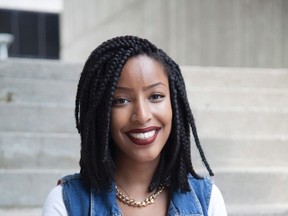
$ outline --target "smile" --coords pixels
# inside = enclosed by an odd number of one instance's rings
[[[152,130],[154,131],[151,131],[143,133],[130,133],[129,135],[136,139],[143,139],[141,140],[145,139],[148,139],[152,137],[153,137],[153,136],[156,132],[156,130]]]
[[[156,127],[152,126],[154,127],[150,127],[142,129],[136,129],[125,132],[128,137],[134,144],[139,145],[148,145],[154,142],[154,141],[157,137],[158,133],[160,129],[160,127]]]

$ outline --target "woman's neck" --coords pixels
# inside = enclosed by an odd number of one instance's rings
[[[132,192],[138,193],[142,194],[146,196],[148,192],[148,188],[150,183],[157,168],[159,161],[159,159],[149,162],[144,162],[146,163],[140,162],[131,161],[128,159],[119,158],[116,162],[116,170],[115,177],[116,183],[122,190],[126,190],[124,192],[128,193],[127,195],[135,196]],[[130,190],[132,194],[128,194]]]
[[[156,160],[148,162],[143,162],[132,160],[120,158],[116,161],[116,169],[115,178],[118,189],[125,197],[130,198],[139,202],[144,201],[157,191],[160,188],[158,188],[151,192],[147,191],[159,163],[159,156]],[[169,202],[169,192],[165,187],[157,196],[156,202],[152,205],[148,205],[145,207],[138,208],[132,207],[117,199],[117,203],[121,210],[123,214],[128,215],[167,215],[167,211]]]

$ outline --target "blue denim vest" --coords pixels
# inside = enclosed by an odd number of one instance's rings
[[[92,189],[86,188],[81,180],[79,173],[65,177],[60,180],[63,188],[63,199],[69,216],[121,216],[121,212],[116,202],[116,192],[113,184],[111,191],[99,193],[97,193]],[[192,191],[183,193],[178,192],[174,192],[171,197],[167,215],[170,216],[207,216],[212,188],[212,183],[209,179],[205,178],[198,180],[189,175],[188,180]]]

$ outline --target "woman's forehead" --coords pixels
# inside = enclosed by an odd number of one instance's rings
[[[164,66],[160,63],[152,58],[144,55],[140,55],[140,56],[131,57],[126,63],[123,68],[120,77],[118,81],[118,85],[122,85],[124,84],[126,85],[130,83],[131,84],[149,83],[159,80],[157,81],[167,82],[168,80],[167,76],[164,70]]]

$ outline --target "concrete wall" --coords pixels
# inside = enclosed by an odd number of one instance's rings
[[[62,48],[61,53],[63,60],[83,62],[94,48],[107,39],[119,35],[132,34],[147,38],[165,50],[181,65],[219,66],[240,67],[288,67],[288,1],[284,0],[179,0],[119,0],[115,1],[109,0],[64,0],[62,20]]]

